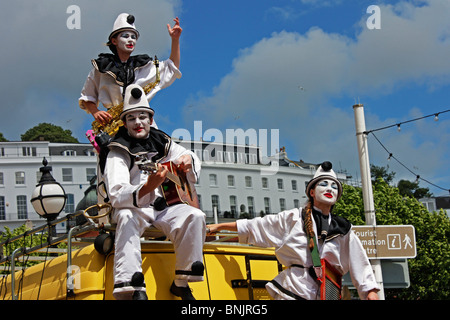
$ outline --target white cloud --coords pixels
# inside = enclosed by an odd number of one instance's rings
[[[304,161],[319,161],[330,158],[342,163],[342,167],[353,170],[358,164],[356,153],[356,143],[352,105],[355,97],[387,95],[406,84],[426,84],[430,89],[450,84],[450,43],[448,14],[450,10],[450,1],[436,0],[415,8],[411,3],[402,2],[395,6],[381,5],[381,30],[369,30],[365,27],[366,17],[357,24],[358,32],[354,38],[324,31],[313,26],[305,35],[292,32],[278,32],[241,51],[234,61],[232,69],[213,90],[210,95],[200,95],[188,101],[187,105],[196,107],[196,113],[185,112],[187,123],[192,123],[200,113],[205,126],[221,128],[233,127],[254,128],[279,128],[281,142],[291,146],[290,154],[299,155]],[[443,137],[424,143],[418,143],[415,135],[389,136],[389,141],[405,159],[410,154],[420,154],[415,160],[423,168],[426,163],[430,163],[429,169],[435,173],[443,165],[442,160],[447,148],[442,148]],[[349,97],[348,105],[332,105],[331,98]],[[448,126],[443,128],[448,140]],[[366,117],[378,117],[368,113]]]

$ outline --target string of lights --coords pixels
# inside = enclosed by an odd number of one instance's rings
[[[417,181],[421,180],[437,188],[442,190],[447,191],[450,193],[450,189],[447,189],[437,185],[433,183],[428,180],[423,178],[418,174],[414,172],[410,169],[393,155],[381,142],[376,135],[372,132],[370,132],[375,138],[378,142],[389,155],[388,160],[393,159],[395,160],[408,171],[413,174],[416,178],[416,182],[419,182]]]
[[[390,128],[397,126],[399,132],[402,124],[408,123],[420,120],[434,116],[434,120],[437,121],[439,120],[439,115],[450,111],[450,109],[446,110],[435,113],[425,116],[402,122],[372,130],[366,131],[363,133],[366,135],[372,134],[377,141],[388,154],[388,160],[392,159],[396,160],[399,164],[416,177],[416,182],[421,180],[439,189],[450,192],[450,189],[439,186],[433,183],[428,180],[423,178],[418,174],[413,171],[409,168],[393,155],[393,153],[388,150],[378,138],[374,133],[374,132]]]
[[[439,115],[448,112],[450,112],[450,109],[446,110],[435,113],[417,118],[394,124],[376,129],[375,129],[363,132],[367,135],[370,133],[390,128],[397,126],[398,131],[402,130],[401,129],[401,125],[404,124],[420,120],[434,116],[434,120],[437,121],[439,120]]]

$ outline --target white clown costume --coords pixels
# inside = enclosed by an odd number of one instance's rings
[[[98,106],[100,101],[107,110],[115,105],[119,105],[123,100],[123,95],[126,87],[131,84],[137,84],[143,87],[150,83],[154,82],[156,78],[156,68],[150,57],[146,54],[131,56],[126,63],[122,63],[116,54],[109,54],[101,53],[98,58],[91,61],[93,66],[83,86],[79,100],[79,104],[80,108],[88,112],[85,103],[89,101],[94,103]],[[181,72],[170,59],[159,62],[160,79],[160,83],[146,95],[148,102],[155,96],[157,92],[171,85],[176,79],[181,78]],[[137,36],[140,36],[134,25],[134,16],[125,13],[121,13],[117,18],[114,24],[113,29],[109,37],[109,42],[114,35],[120,32],[128,30],[135,32]]]
[[[284,211],[276,215],[267,215],[262,218],[255,218],[251,220],[237,220],[237,228],[240,242],[262,247],[275,247],[276,256],[279,262],[288,267],[265,286],[274,299],[299,299],[313,300],[320,299],[319,287],[314,277],[313,263],[304,222],[305,208],[298,208]],[[335,216],[330,213],[327,218],[329,226],[323,239],[317,241],[320,258],[326,260],[343,275],[350,271],[351,279],[361,299],[366,299],[369,291],[379,289],[365,251],[359,239],[351,229],[351,224],[343,218]],[[342,192],[342,188],[333,170],[324,170],[321,165],[307,187],[307,195],[313,184],[324,178],[332,179],[339,184],[339,197]],[[312,212],[314,216],[312,220],[314,230],[316,235],[320,235],[321,228],[320,211],[313,207]]]
[[[108,194],[114,210],[112,220],[117,223],[115,242],[114,273],[114,289],[113,294],[116,299],[130,299],[134,291],[145,292],[145,285],[143,280],[140,238],[146,228],[152,225],[161,230],[173,243],[176,255],[175,280],[203,281],[203,262],[202,253],[205,236],[205,216],[202,211],[186,204],[177,204],[163,208],[154,208],[155,200],[162,196],[159,188],[139,198],[139,191],[147,181],[148,175],[142,172],[134,162],[134,156],[144,157],[158,163],[172,161],[176,163],[180,156],[189,154],[192,158],[192,169],[188,173],[188,179],[194,183],[198,178],[200,171],[200,161],[194,153],[176,144],[162,131],[151,127],[148,139],[136,139],[129,136],[126,128],[122,127],[109,145],[110,150],[107,157],[105,169],[105,177]],[[130,85],[126,90],[123,115],[131,111],[141,110],[146,111],[153,115],[153,110],[149,108],[143,89],[136,85]],[[134,95],[136,89],[140,94]]]

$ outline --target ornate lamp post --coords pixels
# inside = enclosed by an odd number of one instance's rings
[[[34,191],[33,192],[31,202],[35,210],[38,214],[49,222],[55,219],[64,208],[66,203],[67,196],[63,188],[53,177],[50,172],[53,168],[51,166],[47,166],[48,162],[44,156],[42,163],[43,167],[40,168],[40,172],[42,172],[42,176]]]

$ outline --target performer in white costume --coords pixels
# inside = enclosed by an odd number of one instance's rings
[[[174,244],[176,258],[175,279],[169,291],[184,299],[194,299],[187,281],[202,281],[204,268],[202,255],[205,236],[205,214],[200,210],[186,204],[177,204],[169,206],[165,203],[161,205],[162,194],[159,186],[165,181],[168,170],[159,164],[169,161],[180,164],[190,181],[194,182],[198,179],[200,170],[200,161],[194,153],[176,144],[163,132],[155,128],[151,128],[154,112],[149,106],[143,90],[139,85],[132,84],[126,88],[123,113],[121,115],[124,124],[109,145],[105,169],[105,180],[110,201],[114,209],[112,220],[117,223],[115,242],[114,273],[114,298],[119,299],[128,299],[143,300],[147,299],[142,266],[140,238],[146,228],[152,225],[163,231]],[[158,164],[158,171],[149,175],[141,171],[135,161],[136,156],[148,159]]]
[[[93,67],[86,80],[79,99],[79,106],[88,113],[92,114],[99,123],[108,123],[111,119],[111,115],[105,111],[98,109],[100,101],[106,109],[122,103],[125,89],[129,84],[138,84],[142,87],[156,80],[156,68],[149,56],[145,54],[130,56],[135,48],[139,35],[134,23],[135,17],[127,13],[122,13],[116,18],[107,44],[112,52],[112,54],[101,53],[98,58],[92,60]],[[159,62],[160,77],[162,81],[146,95],[149,102],[158,91],[171,85],[177,78],[181,78],[180,65],[180,46],[179,41],[182,30],[177,17],[174,26],[167,25],[168,31],[172,41],[171,54],[169,59]],[[158,127],[153,122],[152,127]]]
[[[280,263],[288,267],[265,286],[274,299],[301,299],[314,300],[319,299],[319,288],[314,272],[311,251],[311,245],[317,245],[320,258],[325,259],[337,270],[343,275],[350,271],[351,279],[361,299],[377,300],[379,288],[376,282],[370,263],[359,239],[351,229],[351,225],[346,219],[334,215],[330,213],[334,205],[342,193],[342,186],[332,168],[330,162],[324,162],[316,172],[314,178],[308,183],[306,191],[309,201],[305,207],[281,212],[275,215],[268,215],[250,220],[245,219],[230,223],[208,225],[210,235],[222,230],[230,230],[238,232],[240,242],[251,244],[262,247],[274,247],[277,258]],[[319,240],[315,243],[310,243],[308,235],[312,237],[316,234]]]

